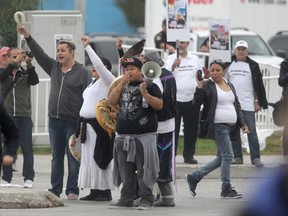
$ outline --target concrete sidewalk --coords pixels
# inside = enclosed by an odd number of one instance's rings
[[[251,164],[250,157],[249,155],[245,155],[243,159],[244,159],[244,164],[240,165],[232,165],[231,170],[231,178],[257,178],[258,170],[268,170],[278,166],[284,162],[283,156],[279,155],[267,155],[261,156],[261,159],[264,164],[264,168],[257,168]],[[44,177],[47,178],[45,182],[46,183],[46,187],[41,186],[40,188],[44,188],[48,189],[50,186],[51,160],[51,155],[35,155],[34,160],[35,180],[34,184],[37,189],[39,183],[43,184]],[[176,179],[184,179],[185,173],[189,173],[198,168],[204,165],[216,157],[212,155],[205,155],[197,156],[197,154],[194,158],[198,160],[198,164],[185,164],[182,156],[176,156]],[[18,171],[13,173],[14,175],[12,183],[18,185],[23,185],[23,179],[21,176],[23,163],[23,159],[22,155],[19,155],[16,164]],[[220,173],[220,169],[218,169],[213,172],[206,177],[208,178],[218,178]],[[67,162],[65,156],[65,174],[67,171]]]
[[[265,165],[265,168],[257,168],[250,164],[249,156],[244,156],[244,165],[233,165],[231,171],[231,182],[238,192],[242,193],[244,198],[240,200],[226,200],[220,199],[221,186],[220,173],[220,168],[206,176],[197,186],[197,197],[192,197],[189,192],[189,188],[184,176],[185,173],[189,173],[212,160],[215,156],[207,155],[209,156],[195,156],[199,163],[195,165],[184,164],[182,156],[176,156],[176,180],[174,190],[176,207],[172,208],[155,207],[147,211],[141,211],[133,209],[125,210],[118,210],[108,209],[110,202],[83,201],[77,200],[69,201],[63,191],[60,197],[64,204],[64,207],[29,209],[0,209],[0,216],[52,216],[56,215],[67,216],[77,216],[81,215],[90,216],[105,216],[109,215],[114,216],[140,215],[167,216],[181,215],[186,216],[190,215],[205,216],[211,215],[216,216],[238,216],[236,213],[245,206],[251,193],[263,179],[273,177],[270,173],[283,162],[282,156],[278,155],[264,156],[261,158]],[[5,196],[5,193],[31,193],[31,195],[38,191],[46,191],[50,186],[50,169],[51,155],[35,155],[35,176],[33,189],[23,189],[23,178],[21,173],[23,159],[21,154],[17,162],[18,171],[13,173],[14,175],[12,183],[19,187],[9,188],[0,188],[0,196]],[[113,202],[116,202],[120,196],[120,188],[112,191]],[[79,197],[86,196],[90,191],[88,188],[80,190]],[[67,178],[67,174],[65,171],[64,187],[66,184]],[[67,164],[65,160],[65,170],[67,172]]]

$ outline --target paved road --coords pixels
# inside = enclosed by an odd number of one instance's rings
[[[265,168],[258,169],[251,165],[248,156],[244,157],[244,165],[233,165],[231,174],[232,182],[238,192],[243,193],[244,198],[240,200],[220,200],[221,184],[219,177],[220,173],[218,169],[213,173],[209,174],[206,178],[202,180],[197,188],[197,197],[192,197],[188,190],[188,185],[184,178],[184,174],[194,170],[211,160],[214,156],[197,156],[198,165],[188,165],[183,163],[182,157],[176,157],[176,163],[177,175],[175,191],[175,197],[176,207],[172,208],[166,208],[156,207],[147,211],[141,211],[133,209],[127,210],[122,210],[108,209],[109,202],[70,201],[66,199],[66,196],[62,194],[61,197],[64,203],[64,207],[51,208],[45,209],[0,209],[0,216],[52,216],[56,215],[67,216],[76,216],[81,215],[90,216],[115,215],[119,216],[140,215],[168,216],[173,215],[189,216],[193,215],[200,216],[213,215],[218,216],[226,216],[236,215],[237,212],[246,205],[249,195],[260,181],[271,176],[270,172],[282,162],[282,156],[263,156],[262,159],[265,164]],[[51,156],[45,155],[35,155],[35,166],[36,176],[33,191],[38,190],[47,190],[50,186],[50,164]],[[13,184],[23,185],[23,181],[20,171],[14,173]],[[116,202],[119,197],[120,190],[116,190],[112,192],[113,200],[112,202]],[[80,197],[87,195],[89,192],[88,188],[80,191]],[[20,156],[17,162],[18,168],[22,167],[22,157]],[[0,190],[11,190],[7,188],[0,188]],[[29,189],[17,188],[20,190],[31,190]]]

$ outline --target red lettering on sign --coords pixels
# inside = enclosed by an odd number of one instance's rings
[[[189,0],[189,4],[193,3],[194,4],[213,4],[213,1],[215,0]]]

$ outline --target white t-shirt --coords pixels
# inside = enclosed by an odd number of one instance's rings
[[[239,61],[235,62],[234,60],[229,67],[225,76],[234,86],[236,90],[236,93],[238,97],[241,107],[242,110],[249,111],[254,111],[254,91],[251,72],[250,69],[249,64],[245,62]]]
[[[166,69],[170,71],[172,71],[176,81],[177,90],[177,94],[176,94],[178,103],[179,102],[186,102],[190,101],[194,98],[194,94],[197,86],[196,77],[197,70],[202,70],[202,69],[199,58],[196,56],[190,53],[188,53],[187,57],[183,58],[180,57],[181,61],[179,68],[178,66],[173,72],[172,70],[172,66],[176,57],[177,57],[175,52],[175,54],[169,55],[166,61]]]
[[[237,119],[237,114],[234,106],[235,98],[234,94],[233,94],[232,90],[226,91],[222,90],[216,83],[217,95],[217,102],[214,120],[214,123],[228,123],[232,124],[236,123]]]
[[[157,132],[160,133],[166,133],[174,131],[175,127],[175,118],[170,118],[172,119],[169,119],[165,121],[158,121],[158,127]],[[158,86],[162,94],[163,94],[164,88],[163,90],[163,85],[160,78],[156,78],[158,79],[154,79],[153,82],[154,83]]]

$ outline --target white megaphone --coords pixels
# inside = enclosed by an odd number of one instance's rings
[[[148,83],[150,83],[155,79],[159,77],[160,77],[161,73],[161,68],[158,63],[151,61],[147,61],[149,62],[144,63],[142,67],[141,71],[144,76],[144,81]]]
[[[148,86],[149,85],[153,82],[153,80],[160,77],[161,73],[161,68],[158,63],[151,61],[147,61],[149,62],[144,63],[141,69],[141,71],[144,76],[144,82],[146,82]],[[147,108],[148,107],[148,103],[143,96],[142,102],[142,106],[143,108]]]

